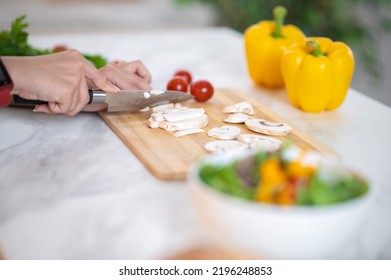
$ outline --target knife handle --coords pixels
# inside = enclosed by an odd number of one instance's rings
[[[17,95],[13,95],[12,98],[12,105],[21,106],[32,106],[44,104],[48,104],[48,102],[47,101],[33,100],[23,98]],[[104,103],[105,101],[106,94],[104,91],[93,89],[88,89],[89,96],[90,98],[88,104],[97,103]]]

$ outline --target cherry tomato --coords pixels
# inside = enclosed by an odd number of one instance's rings
[[[188,90],[188,84],[184,78],[178,76],[174,76],[168,83],[167,86],[167,90],[179,91],[183,92],[187,92]]]
[[[184,78],[187,82],[189,85],[192,81],[192,76],[189,71],[185,70],[177,70],[179,71],[175,72],[174,76],[179,76]]]
[[[67,46],[62,44],[57,44],[59,45],[55,45],[52,50],[54,53],[55,53],[67,50],[68,48]]]
[[[204,80],[198,80],[200,81],[196,81],[191,84],[191,91],[190,89],[191,94],[195,96],[195,100],[199,102],[204,102],[208,100],[213,96],[214,90],[213,86],[208,81]]]

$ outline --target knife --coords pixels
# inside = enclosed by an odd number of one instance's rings
[[[97,104],[108,103],[108,112],[122,112],[120,111],[136,112],[147,107],[154,107],[165,104],[183,102],[194,98],[194,96],[190,94],[177,91],[155,90],[121,90],[115,93],[107,93],[101,90],[93,89],[89,89],[89,93],[90,99],[88,104]],[[20,106],[32,106],[40,104],[46,104],[49,102],[25,99],[14,94],[10,104]]]

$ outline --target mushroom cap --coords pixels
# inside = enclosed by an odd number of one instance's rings
[[[240,134],[237,139],[239,141],[247,144],[253,149],[265,149],[263,150],[272,152],[278,150],[281,146],[282,145],[282,141],[278,139],[266,136],[259,135],[253,134]]]
[[[244,122],[251,118],[249,115],[242,113],[232,113],[227,117],[223,119],[224,122],[231,123],[246,123]]]
[[[276,136],[286,136],[292,129],[292,127],[286,124],[282,123],[268,121],[264,119],[250,119],[245,122],[245,124],[248,129],[252,130],[252,131],[264,134]]]
[[[205,150],[210,153],[217,154],[224,154],[230,152],[235,152],[248,150],[248,144],[235,140],[216,140],[208,142],[204,145]]]
[[[249,115],[253,115],[254,113],[254,111],[253,107],[249,102],[245,101],[244,102],[240,102],[232,105],[227,106],[223,109],[223,113],[244,113]]]
[[[209,130],[207,135],[221,140],[232,140],[237,138],[237,137],[241,132],[240,128],[233,126],[226,125],[228,126],[216,127],[215,127]]]

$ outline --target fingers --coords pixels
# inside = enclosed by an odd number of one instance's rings
[[[145,82],[150,83],[152,78],[152,77],[149,71],[146,67],[142,62],[138,60],[130,62],[123,61],[119,60],[111,62],[118,67],[132,74],[134,74],[138,76],[144,80]]]
[[[82,110],[96,111],[104,108],[107,105],[97,106],[91,106],[85,108],[89,100],[88,87],[92,87],[99,88],[107,92],[114,93],[121,89],[136,89],[147,90],[151,89],[150,83],[151,79],[151,74],[141,61],[126,62],[122,61],[113,62],[97,70],[78,50],[69,50],[60,53],[25,59],[23,68],[28,81],[34,81],[33,85],[28,83],[21,86],[19,95],[25,98],[46,101],[48,104],[37,105],[33,111],[51,114],[66,114],[72,117]]]
[[[106,78],[104,74],[97,69],[90,63],[86,60],[85,60],[83,65],[84,69],[85,77],[93,82],[98,88],[103,90],[107,92],[114,93],[116,92],[120,89],[117,87],[107,79]]]
[[[66,115],[73,116],[80,112],[86,106],[90,99],[88,91],[87,83],[85,78],[83,78],[80,84],[79,94],[76,95],[77,99],[77,101],[75,105]]]
[[[88,92],[87,84],[84,78],[80,85],[79,92],[78,94],[73,94],[73,99],[70,107],[68,102],[58,103],[60,102],[49,102],[46,104],[36,105],[33,112],[40,112],[50,114],[65,114],[69,116],[74,116],[84,109],[90,98]]]
[[[139,76],[130,72],[125,70],[125,69],[120,67],[115,64],[111,63],[103,67],[99,70],[111,83],[116,85],[119,89],[138,89],[147,90],[152,89],[150,85],[146,80]]]

